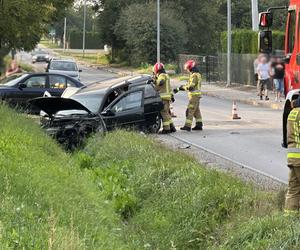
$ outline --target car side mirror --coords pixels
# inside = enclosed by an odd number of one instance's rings
[[[112,110],[108,109],[104,111],[100,114],[103,116],[114,116],[115,114]]]
[[[262,31],[260,32],[259,33],[259,52],[262,53],[267,54],[272,52],[272,31]]]
[[[22,83],[20,85],[19,83],[19,88],[22,89],[26,88],[28,86],[26,84]]]

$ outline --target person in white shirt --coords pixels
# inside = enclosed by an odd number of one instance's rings
[[[262,57],[261,60],[261,61],[258,65],[257,70],[259,82],[259,92],[260,100],[264,99],[263,98],[263,92],[265,96],[265,100],[269,100],[268,93],[268,89],[270,85],[270,65],[266,57]]]

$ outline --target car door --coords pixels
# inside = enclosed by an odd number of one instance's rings
[[[46,89],[47,79],[47,75],[34,75],[25,79],[20,83],[19,84],[19,89],[21,90],[17,96],[15,96],[16,103],[20,106],[25,107],[28,105],[28,101],[33,98],[42,97]]]
[[[117,127],[121,128],[128,127],[140,128],[145,121],[144,116],[144,90],[135,90],[137,91],[132,91],[125,93],[118,98],[111,104],[108,106],[102,114],[107,127],[109,130]]]

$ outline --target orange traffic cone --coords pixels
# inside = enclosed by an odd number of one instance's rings
[[[240,119],[242,118],[238,116],[237,111],[237,106],[236,101],[233,101],[232,112],[232,119],[235,120]]]

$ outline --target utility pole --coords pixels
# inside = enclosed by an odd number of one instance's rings
[[[160,0],[157,0],[157,62],[160,63]]]
[[[227,0],[227,85],[225,86],[229,87],[231,84],[231,48],[232,44],[231,27],[231,0]]]
[[[86,27],[86,0],[84,0],[84,13],[83,28],[83,44],[82,48],[83,52],[83,58],[85,55],[85,43]]]
[[[64,21],[64,30],[63,43],[64,43],[63,47],[63,51],[65,54],[66,46],[66,31],[67,19],[65,16]]]
[[[258,21],[259,17],[258,8],[258,0],[251,0],[252,2],[252,27],[253,31],[258,31],[259,29]]]

